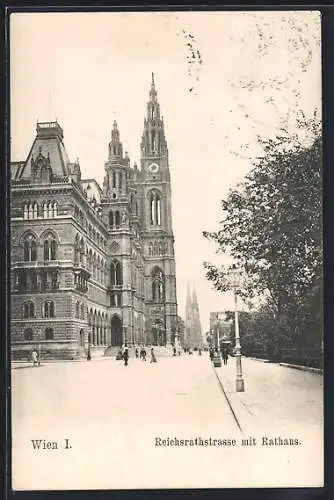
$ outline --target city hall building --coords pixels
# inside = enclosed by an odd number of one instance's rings
[[[84,357],[90,348],[92,353],[103,351],[109,346],[148,344],[165,346],[174,342],[177,314],[174,244],[171,205],[171,184],[167,144],[153,74],[141,144],[141,164],[131,166],[128,154],[124,153],[117,124],[113,122],[102,188],[94,179],[82,179],[79,161],[70,162],[64,144],[63,130],[58,122],[37,123],[37,133],[26,161],[12,162],[11,167],[11,345],[14,359],[26,357],[32,348],[38,347],[43,357],[70,359]]]

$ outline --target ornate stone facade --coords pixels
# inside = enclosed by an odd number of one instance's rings
[[[141,144],[141,167],[131,166],[129,157],[123,149],[117,124],[113,124],[105,169],[103,190],[94,179],[82,179],[79,161],[72,163],[68,159],[63,140],[63,131],[58,122],[37,123],[37,134],[26,161],[12,163],[11,248],[12,273],[11,328],[13,357],[26,357],[31,348],[38,346],[46,357],[75,358],[85,356],[89,345],[92,350],[124,344],[153,344],[165,345],[172,342],[172,329],[177,316],[175,265],[171,209],[171,187],[167,145],[153,75]]]

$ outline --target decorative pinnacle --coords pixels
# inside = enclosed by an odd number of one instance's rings
[[[155,86],[154,78],[154,74],[152,71],[152,83],[151,84],[153,89]]]

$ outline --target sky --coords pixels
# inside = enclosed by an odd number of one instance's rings
[[[272,138],[282,126],[291,132],[296,131],[296,120],[301,110],[310,118],[316,109],[320,118],[321,110],[321,68],[320,13],[316,11],[262,12],[174,12],[148,13],[39,13],[11,14],[10,33],[11,102],[11,161],[26,160],[35,135],[36,121],[58,121],[64,130],[64,143],[71,162],[79,158],[83,178],[95,177],[102,185],[112,124],[117,119],[124,150],[128,151],[131,162],[140,164],[140,144],[152,72],[154,72],[161,112],[164,118],[171,176],[173,224],[175,247],[178,313],[184,318],[188,282],[197,289],[203,333],[209,330],[209,312],[233,308],[233,298],[230,293],[217,293],[205,277],[203,262],[208,261],[220,265],[228,260],[227,256],[216,254],[216,245],[202,237],[202,230],[217,231],[222,217],[220,202],[246,175],[259,151],[257,136]]]

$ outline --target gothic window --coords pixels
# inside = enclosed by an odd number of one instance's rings
[[[113,170],[112,175],[112,187],[115,188],[116,188],[116,174]],[[115,153],[115,146],[114,148],[114,155]]]
[[[160,225],[161,223],[161,197],[159,193],[155,192],[154,192],[150,194],[150,219],[151,225]]]
[[[76,302],[75,311],[75,317],[78,318],[79,318],[79,310],[80,306],[78,301]]]
[[[75,265],[78,265],[80,261],[80,248],[79,237],[77,233],[75,240],[75,245],[74,252],[75,250],[74,261]]]
[[[33,217],[35,220],[38,216],[38,206],[36,202],[33,207]]]
[[[48,218],[52,218],[53,214],[53,209],[51,201],[49,204],[48,202],[47,214],[48,212]]]
[[[111,284],[112,286],[117,285],[121,285],[122,283],[122,270],[120,262],[116,261],[112,261],[111,264]]]
[[[52,328],[49,327],[45,329],[45,339],[48,340],[53,340],[54,336],[54,333]]]
[[[23,217],[25,220],[28,219],[29,215],[28,209],[28,205],[26,203],[24,206],[24,215]]]
[[[30,328],[28,328],[24,330],[24,340],[28,341],[32,341],[33,339],[33,330]]]
[[[53,289],[58,288],[59,288],[59,275],[58,271],[53,271],[51,275],[51,279],[52,287]]]
[[[152,299],[154,303],[159,303],[163,302],[164,298],[164,276],[160,268],[156,267],[155,267],[152,272],[151,277],[152,275]]]
[[[81,319],[84,319],[85,314],[84,311],[84,305],[82,302],[81,307]]]
[[[54,202],[53,205],[53,217],[56,217],[57,215],[57,209],[58,207],[57,202]]]
[[[37,259],[37,247],[36,242],[33,236],[31,235],[30,235],[25,239],[24,244],[24,261],[36,261]]]
[[[111,210],[109,213],[109,226],[112,227],[114,223],[113,213]]]
[[[31,203],[29,206],[29,217],[27,218],[32,219],[33,219],[34,215],[33,206]]]
[[[116,228],[119,228],[120,224],[120,213],[121,212],[117,211],[115,213],[115,222]]]
[[[33,302],[31,301],[29,301],[23,304],[23,315],[25,319],[32,318],[36,317],[35,316],[35,306]]]
[[[122,172],[119,172],[119,189],[122,189]]]
[[[149,255],[153,255],[153,244],[151,241],[149,244]]]
[[[48,215],[47,209],[47,205],[45,202],[43,205],[43,218],[46,219]]]
[[[80,252],[79,257],[80,263],[83,263],[84,259],[85,249],[84,241],[82,237],[81,239],[80,244],[80,250],[79,248]]]
[[[45,241],[44,242],[44,259],[45,261],[56,260],[56,250],[57,244],[56,246],[56,241],[52,235],[49,235]]]
[[[54,302],[52,301],[46,301],[44,304],[44,317],[48,317],[51,318],[55,316],[55,311]]]

